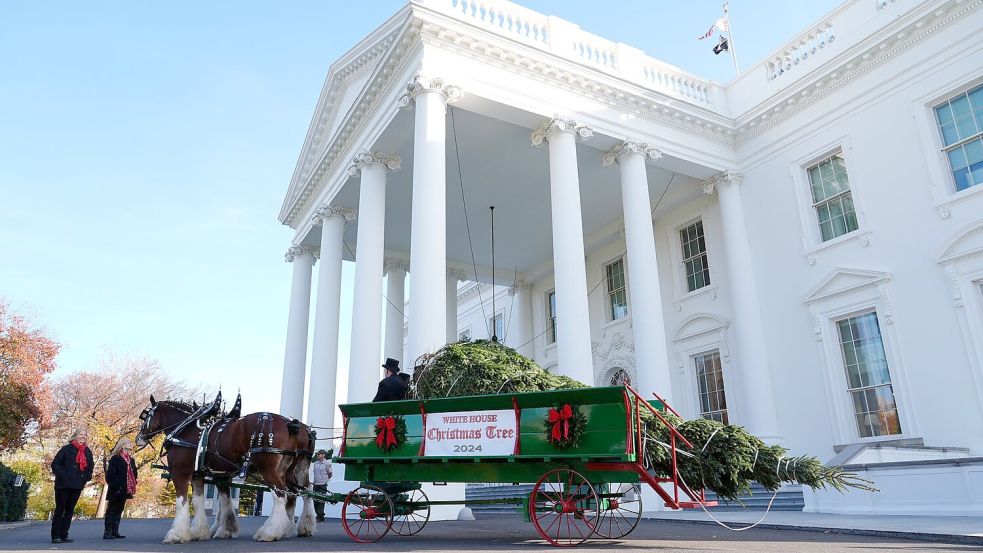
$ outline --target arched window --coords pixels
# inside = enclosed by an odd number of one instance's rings
[[[609,381],[609,385],[613,386],[632,385],[631,376],[625,369],[617,368],[612,371]]]

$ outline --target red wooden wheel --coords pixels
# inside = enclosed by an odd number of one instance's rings
[[[344,529],[350,538],[357,542],[364,543],[376,542],[388,533],[393,524],[393,504],[387,494],[379,488],[371,485],[363,485],[349,493],[344,502],[341,516]]]
[[[598,518],[595,527],[595,532],[598,536],[611,539],[624,537],[633,531],[638,524],[641,517],[642,509],[641,488],[639,484],[627,483],[605,484],[599,488],[600,506]]]
[[[529,505],[530,516],[540,536],[555,546],[570,547],[584,542],[594,533],[598,512],[598,497],[593,487],[587,479],[578,472],[568,469],[555,469],[546,473],[536,484],[531,494]]]
[[[431,511],[428,496],[420,489],[406,491],[395,498],[397,512],[406,514],[398,514],[393,517],[392,530],[401,536],[409,536],[420,532],[428,522]]]

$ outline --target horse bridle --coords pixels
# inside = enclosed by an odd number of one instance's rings
[[[143,410],[138,418],[143,421],[137,436],[137,441],[144,440],[144,444],[138,447],[135,451],[140,451],[149,445],[152,438],[157,435],[168,431],[181,425],[195,413],[186,413],[186,418],[169,426],[160,428],[152,433],[146,435],[147,427],[153,419],[157,408],[163,402],[157,402]],[[163,455],[163,445],[162,443],[161,456]]]

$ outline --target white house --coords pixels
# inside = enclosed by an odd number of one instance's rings
[[[496,334],[544,367],[598,385],[629,380],[644,393],[659,392],[688,417],[705,416],[743,425],[760,437],[862,472],[883,490],[877,494],[806,493],[807,510],[847,513],[983,514],[983,33],[982,0],[848,0],[728,84],[709,81],[647,56],[640,50],[586,32],[572,23],[499,0],[413,0],[331,66],[279,217],[297,233],[287,255],[294,273],[280,410],[299,417],[306,384],[312,398],[336,396],[341,261],[355,261],[354,312],[347,392],[337,394],[351,401],[371,400],[384,356],[410,361],[460,336],[487,338],[493,317],[503,317]],[[489,209],[496,213],[496,311],[491,310]],[[305,419],[322,427],[335,424],[331,402],[312,402]],[[314,303],[311,379],[305,383],[309,312]]]

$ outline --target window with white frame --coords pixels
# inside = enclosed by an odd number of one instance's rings
[[[889,369],[876,312],[874,311],[836,321],[847,380],[848,391],[851,397],[857,426],[860,437],[872,437],[898,434],[902,432]]]
[[[469,327],[459,332],[459,341],[470,341],[471,339],[471,328]]]
[[[956,191],[960,191],[983,183],[983,84],[971,90],[959,94],[934,107],[937,124],[943,144],[943,150],[948,160]]]
[[[697,220],[696,222],[687,226],[679,231],[682,250],[682,261],[684,266],[687,291],[692,292],[710,284],[710,277],[707,253],[702,220]]]
[[[555,290],[551,290],[546,293],[546,316],[547,330],[546,335],[548,344],[552,344],[557,341],[556,318],[556,301]]]
[[[626,317],[628,313],[627,295],[624,271],[624,262],[622,258],[605,265],[605,271],[608,295],[608,319],[612,321]]]
[[[847,172],[842,153],[836,153],[807,169],[813,204],[817,217],[822,241],[824,242],[856,230],[859,226]]]
[[[700,414],[702,418],[714,420],[725,424],[729,423],[725,393],[723,374],[719,350],[713,350],[693,356],[699,390],[700,402]]]
[[[493,317],[488,320],[488,329],[494,329],[493,336],[496,337],[501,341],[504,336],[504,320],[503,313],[499,313]]]

